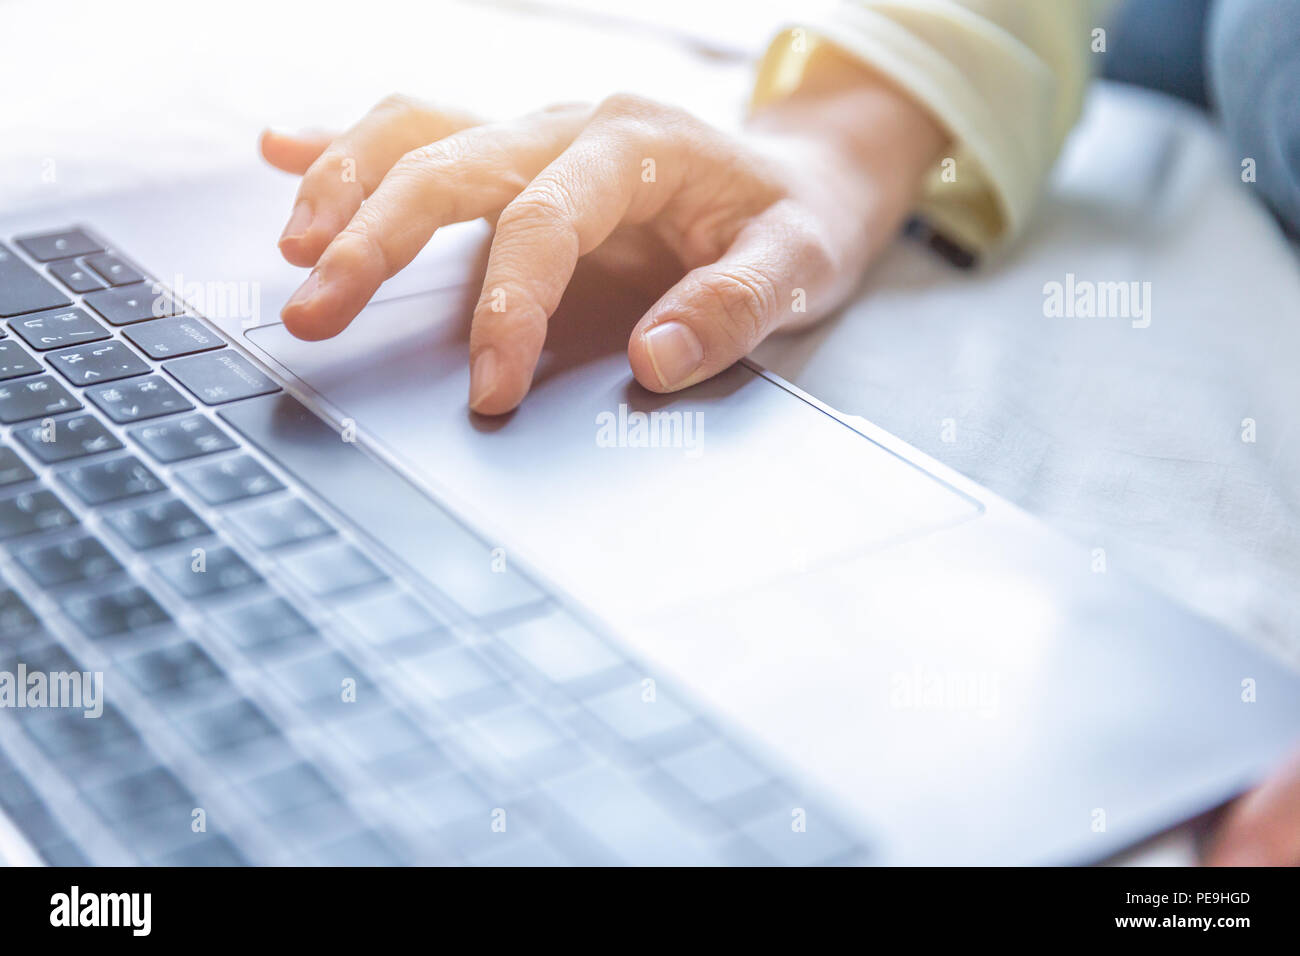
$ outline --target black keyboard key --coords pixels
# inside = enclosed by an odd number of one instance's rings
[[[104,327],[81,308],[74,307],[53,310],[10,320],[10,326],[27,344],[38,351],[42,351],[109,339],[110,334]]]
[[[51,719],[27,722],[23,727],[28,734],[56,764],[65,775],[75,780],[79,774],[91,770],[114,770],[128,760],[142,758],[145,752],[139,735],[118,709],[107,703],[98,719],[85,719],[86,709],[59,708],[51,713]],[[104,687],[101,682],[96,682],[102,699]]]
[[[0,540],[14,538],[30,534],[66,528],[77,524],[78,520],[54,493],[48,490],[42,489],[0,500]]]
[[[79,294],[102,289],[106,287],[105,283],[101,280],[90,270],[83,267],[74,261],[59,261],[51,264],[48,269],[62,284],[72,291]]]
[[[111,288],[86,294],[83,299],[92,309],[113,325],[118,326],[181,314],[185,310],[167,291],[154,283],[138,283],[134,285]]]
[[[0,384],[0,422],[11,424],[32,419],[41,418],[82,408],[82,404],[61,384],[48,374],[23,381]]]
[[[145,276],[131,265],[117,255],[109,253],[101,253],[86,256],[83,261],[90,269],[111,286],[122,286],[142,282]]]
[[[88,867],[90,863],[78,848],[68,842],[60,841],[40,848],[40,853],[49,867]]]
[[[45,423],[17,427],[14,432],[19,441],[44,463],[55,463],[123,448],[122,443],[95,417],[87,414]]]
[[[109,822],[124,820],[142,813],[178,803],[187,803],[193,806],[193,798],[176,777],[169,771],[160,767],[153,768],[132,774],[83,792],[88,802]]]
[[[34,847],[60,842],[67,837],[50,815],[39,796],[0,751],[0,807]]]
[[[223,611],[217,617],[236,645],[248,652],[263,654],[282,654],[292,651],[300,651],[318,640],[314,627],[308,620],[283,598],[272,597]]]
[[[41,627],[34,613],[12,588],[0,588],[0,643],[9,644],[29,637]]]
[[[276,736],[277,732],[274,726],[261,710],[247,700],[240,700],[192,716],[180,722],[180,728],[201,752],[208,753],[223,750],[263,738]]]
[[[260,574],[243,560],[234,550],[227,546],[219,546],[209,549],[195,549],[199,554],[187,553],[171,556],[155,565],[155,571],[171,588],[184,597],[195,598],[223,594],[260,583],[263,579]]]
[[[139,736],[118,710],[108,704],[97,719],[86,719],[82,710],[60,708],[54,711],[51,719],[27,722],[23,727],[33,739],[48,755],[57,759],[89,750],[108,752],[116,745],[138,743]]]
[[[124,335],[151,358],[158,360],[173,358],[220,348],[225,345],[224,340],[193,316],[177,316],[130,327],[124,330]]]
[[[151,371],[151,367],[125,344],[117,341],[107,341],[68,348],[49,354],[47,358],[51,365],[74,385],[83,386],[146,374]]]
[[[185,502],[171,497],[132,508],[112,511],[103,515],[103,519],[115,533],[136,550],[145,550],[203,537],[212,533],[207,524],[201,520]]]
[[[62,604],[63,611],[91,638],[103,638],[129,631],[136,631],[169,622],[171,616],[141,587],[133,586],[107,594],[94,596],[74,596],[66,599]]]
[[[26,658],[29,672],[65,672],[69,673],[83,670],[79,663],[61,646],[49,643],[45,643],[30,650]]]
[[[147,863],[154,863],[184,847],[191,847],[200,842],[205,842],[210,838],[206,832],[194,833],[191,828],[194,821],[192,814],[196,806],[202,806],[202,801],[189,801],[182,803],[170,802],[162,806],[114,823],[113,830],[118,841]]]
[[[309,805],[327,799],[338,800],[339,794],[314,766],[304,763],[298,763],[246,782],[242,788],[263,815],[268,815]]]
[[[358,550],[346,544],[337,543],[290,555],[281,560],[284,568],[311,593],[318,596],[325,596],[380,582],[386,579],[386,574]]]
[[[184,358],[165,364],[163,368],[207,405],[214,405],[279,391],[279,386],[255,367],[250,361],[234,351],[228,350]]]
[[[177,473],[179,478],[208,504],[217,505],[265,494],[283,489],[284,485],[253,458],[247,455],[240,455],[219,461],[192,467]]]
[[[301,500],[293,498],[262,503],[228,514],[229,520],[260,548],[268,550],[317,538],[335,533],[334,528]]]
[[[29,721],[24,728],[34,741],[66,776],[76,779],[82,775],[114,772],[127,763],[148,758],[140,737],[117,711],[105,706],[105,713],[98,719],[84,719],[82,711],[59,709],[51,720]]]
[[[205,684],[224,681],[224,673],[208,654],[192,641],[185,641],[118,661],[118,666],[135,685],[148,695],[180,688],[192,688]]]
[[[107,461],[84,465],[58,473],[60,480],[71,489],[88,505],[97,505],[152,493],[164,489],[164,484],[134,455]]]
[[[42,624],[31,615],[30,609],[25,617],[20,619],[16,615],[10,618],[11,610],[3,601],[4,595],[0,591],[0,619],[15,621],[12,631],[0,623],[0,671],[13,672],[19,662],[25,663],[30,672],[33,668],[32,659],[33,653],[38,655],[49,649],[51,637],[43,628]]]
[[[413,653],[424,653],[448,642],[450,638],[442,631],[448,623],[410,595],[399,591],[390,591],[355,602],[340,610],[343,618],[367,643],[400,654],[408,650]]]
[[[341,743],[369,764],[376,760],[405,752],[428,749],[431,743],[412,722],[394,709],[371,709],[368,713],[335,722],[331,729],[331,741]]]
[[[177,412],[190,410],[195,407],[171,383],[156,374],[132,380],[93,387],[87,390],[86,396],[115,422],[126,424]]]
[[[355,689],[357,702],[374,703],[378,698],[378,691],[353,661],[338,652],[328,651],[319,655],[278,664],[268,669],[278,684],[300,703],[309,704],[325,702],[341,704],[344,700],[344,692]]]
[[[237,444],[201,413],[163,422],[139,427],[130,432],[131,437],[148,451],[154,459],[166,463],[190,459],[217,452],[235,448]]]
[[[22,236],[15,239],[16,243],[33,258],[42,262],[79,256],[102,251],[103,247],[95,240],[79,229],[71,229],[60,231]]]
[[[122,571],[123,567],[107,550],[101,542],[89,535],[29,550],[17,555],[18,562],[41,587],[53,587],[73,583],[93,580]]]
[[[4,755],[4,751],[0,751],[0,808],[7,809],[32,803],[40,802],[40,795],[31,786],[20,772],[16,770]]]
[[[0,316],[8,317],[53,308],[70,304],[70,300],[56,287],[5,247],[0,244]]]
[[[15,767],[6,755],[3,749],[0,749],[0,808],[6,808],[40,800],[38,794]]]
[[[358,833],[365,825],[343,801],[326,800],[314,803],[272,816],[265,821],[268,828],[283,840],[301,851],[313,849],[313,862],[329,865],[329,860],[314,855],[317,847],[331,846],[341,838]]]
[[[19,457],[10,447],[0,446],[0,488],[34,479],[35,474]]]
[[[239,867],[248,866],[248,861],[225,836],[215,835],[165,854],[150,861],[165,867]]]
[[[29,375],[33,375],[44,370],[43,366],[31,355],[27,352],[15,341],[0,341],[0,382]]]
[[[10,819],[35,848],[51,843],[59,843],[66,840],[66,834],[42,803],[34,802],[11,808],[7,811]]]

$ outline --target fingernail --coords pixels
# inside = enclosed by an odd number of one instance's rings
[[[471,369],[470,394],[469,403],[472,408],[476,408],[495,391],[498,381],[498,373],[497,358],[494,348],[489,347],[482,350],[474,360]]]
[[[307,201],[303,200],[297,203],[283,232],[280,241],[282,242],[289,239],[298,239],[308,230],[312,217],[311,209]]]
[[[652,366],[662,386],[667,389],[676,388],[684,382],[698,369],[704,358],[704,350],[696,334],[681,321],[671,320],[650,328],[643,336]]]
[[[312,271],[302,285],[297,289],[286,303],[285,309],[292,307],[303,306],[317,294],[321,285],[321,281],[319,275],[316,271]]]

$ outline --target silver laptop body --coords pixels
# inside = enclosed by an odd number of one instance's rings
[[[1239,792],[1283,753],[1300,723],[1296,678],[1214,625],[1107,569],[1098,556],[873,426],[844,417],[748,362],[680,396],[651,396],[630,379],[626,334],[647,303],[582,269],[553,326],[534,390],[512,417],[486,420],[467,413],[466,328],[486,234],[480,223],[447,230],[339,337],[322,343],[293,340],[276,318],[297,277],[273,248],[294,184],[265,170],[11,212],[0,227],[16,313],[2,318],[1,420],[2,672],[84,676],[83,706],[102,674],[99,716],[66,704],[0,707],[0,852],[13,863],[966,864],[1098,862]]]

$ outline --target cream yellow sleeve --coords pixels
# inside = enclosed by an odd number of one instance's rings
[[[1066,137],[1078,116],[1091,70],[1098,30],[1109,0],[842,0],[832,11],[791,27],[776,38],[760,65],[754,107],[797,89],[805,65],[821,45],[830,43],[880,71],[926,106],[951,134],[954,144],[950,163],[935,168],[918,211],[935,228],[971,251],[986,250],[1020,232],[1030,214]]]

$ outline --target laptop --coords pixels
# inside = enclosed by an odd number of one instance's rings
[[[533,392],[512,416],[488,420],[467,411],[467,331],[487,234],[481,222],[447,229],[336,339],[295,341],[277,318],[298,277],[273,247],[295,183],[264,169],[11,212],[0,228],[0,857],[27,864],[611,865],[1074,864],[1101,860],[1237,795],[1283,754],[1300,726],[1300,685],[1285,669],[1222,629],[1111,570],[1093,553],[867,422],[846,417],[749,361],[679,395],[653,395],[637,387],[626,365],[626,333],[648,303],[643,293],[584,267],[555,318]]]

